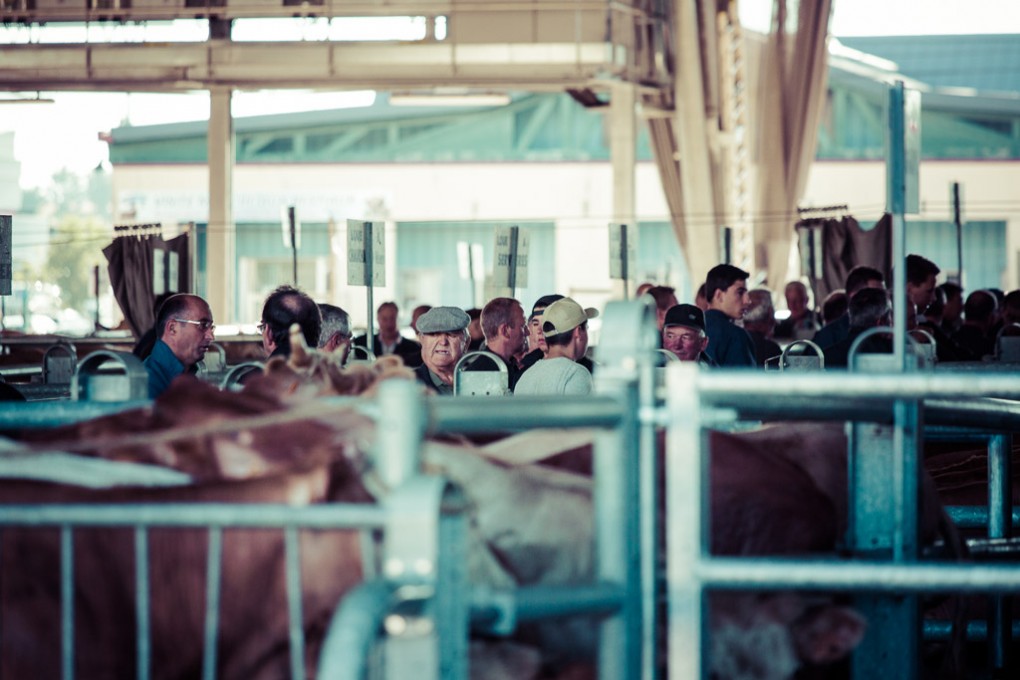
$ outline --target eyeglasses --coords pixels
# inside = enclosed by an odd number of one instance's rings
[[[197,321],[188,319],[174,318],[174,321],[195,325],[203,332],[205,332],[216,329],[214,322],[207,320]]]

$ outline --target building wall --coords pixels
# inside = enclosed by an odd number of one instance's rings
[[[609,280],[607,225],[612,215],[612,175],[608,162],[561,163],[241,165],[235,169],[235,221],[264,223],[272,231],[286,205],[297,205],[298,218],[308,224],[335,221],[334,244],[346,243],[346,219],[371,219],[388,224],[386,287],[374,291],[375,304],[393,298],[403,305],[420,302],[464,304],[464,300],[423,300],[426,292],[401,289],[418,254],[401,249],[395,234],[416,224],[461,223],[478,225],[475,234],[492,233],[491,226],[517,221],[552,224],[553,271],[534,274],[532,280],[578,298],[582,303],[599,306],[622,289]],[[996,271],[991,276],[1004,291],[1020,287],[1017,261],[1020,256],[1020,203],[1010,198],[1020,184],[1020,161],[925,161],[920,168],[922,214],[909,220],[950,221],[949,186],[954,180],[963,183],[965,220],[1005,223],[1004,258],[982,264]],[[203,165],[117,165],[114,172],[114,199],[119,211],[132,210],[136,221],[201,222],[207,220],[207,172]],[[636,168],[639,233],[639,271],[633,283],[648,279],[676,286],[680,300],[694,297],[684,262],[670,230],[668,214],[655,166],[640,162]],[[863,226],[877,221],[885,208],[885,171],[883,162],[853,161],[815,161],[801,206],[845,204]],[[315,285],[322,287],[320,294],[349,309],[358,325],[367,322],[367,298],[364,287],[348,287],[342,252],[317,252]],[[261,292],[241,293],[240,315],[252,315]],[[964,246],[966,252],[988,247],[990,231],[966,237],[981,240]],[[927,254],[943,261],[950,245],[941,242]],[[450,252],[446,277],[458,278],[455,255]],[[486,250],[486,267],[491,271],[491,243],[478,236]],[[285,264],[290,256],[280,241],[279,260]],[[955,270],[956,263],[936,260],[945,271]],[[429,290],[443,290],[448,282],[431,284]],[[544,236],[535,242],[545,249],[550,242]],[[939,239],[953,238],[951,232],[940,230]],[[986,270],[980,280],[990,280]]]
[[[907,217],[908,221],[952,221],[950,187],[953,182],[961,183],[964,222],[1005,222],[1005,255],[997,286],[1008,291],[1020,287],[1018,260],[1020,256],[1020,202],[1013,198],[1020,183],[1020,161],[923,161],[920,167],[920,215]],[[885,167],[883,162],[858,162],[816,161],[812,167],[802,206],[822,206],[845,204],[863,226],[875,223],[885,209]],[[976,233],[969,238],[964,226],[964,251],[981,247],[983,237]],[[956,270],[956,262],[935,262],[944,270]],[[963,282],[967,286],[967,271]],[[987,280],[987,272],[981,280]]]

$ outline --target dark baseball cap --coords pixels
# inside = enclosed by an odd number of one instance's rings
[[[565,296],[558,294],[549,294],[541,297],[534,303],[530,317],[534,317],[547,307],[551,305],[552,303],[564,298]]]
[[[664,321],[663,327],[679,325],[705,331],[704,315],[702,310],[695,305],[687,304],[679,304],[670,308],[667,312]]]

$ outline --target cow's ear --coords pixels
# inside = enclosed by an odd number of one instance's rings
[[[804,660],[817,664],[825,664],[841,659],[855,648],[863,638],[866,627],[866,622],[862,615],[852,608],[832,605],[828,605],[813,609],[801,617],[794,625],[794,637],[799,654]]]

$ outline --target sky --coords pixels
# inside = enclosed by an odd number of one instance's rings
[[[86,174],[108,158],[107,146],[98,136],[126,122],[136,125],[207,119],[210,106],[206,94],[182,95],[138,93],[41,93],[56,102],[47,104],[0,104],[0,138],[7,132],[14,132],[14,156],[22,163],[20,184],[23,189],[46,186],[53,174],[62,168]],[[830,31],[833,36],[969,34],[973,33],[1020,33],[1020,0],[834,0]],[[375,96],[370,92],[300,93],[281,98],[276,92],[235,93],[232,107],[235,117],[286,112],[370,105]],[[377,24],[356,23],[339,26],[339,22],[305,24],[293,38],[319,39],[328,34],[330,38],[381,38]],[[741,21],[751,29],[768,30],[771,0],[741,0]],[[177,27],[173,36],[159,35],[160,26],[132,27],[143,39],[186,39],[195,32],[186,25]],[[0,40],[14,42],[40,39],[39,35],[28,29],[6,29]],[[385,27],[411,39],[421,27],[413,22]],[[16,96],[0,92],[0,98]],[[95,30],[125,30],[101,27]]]

